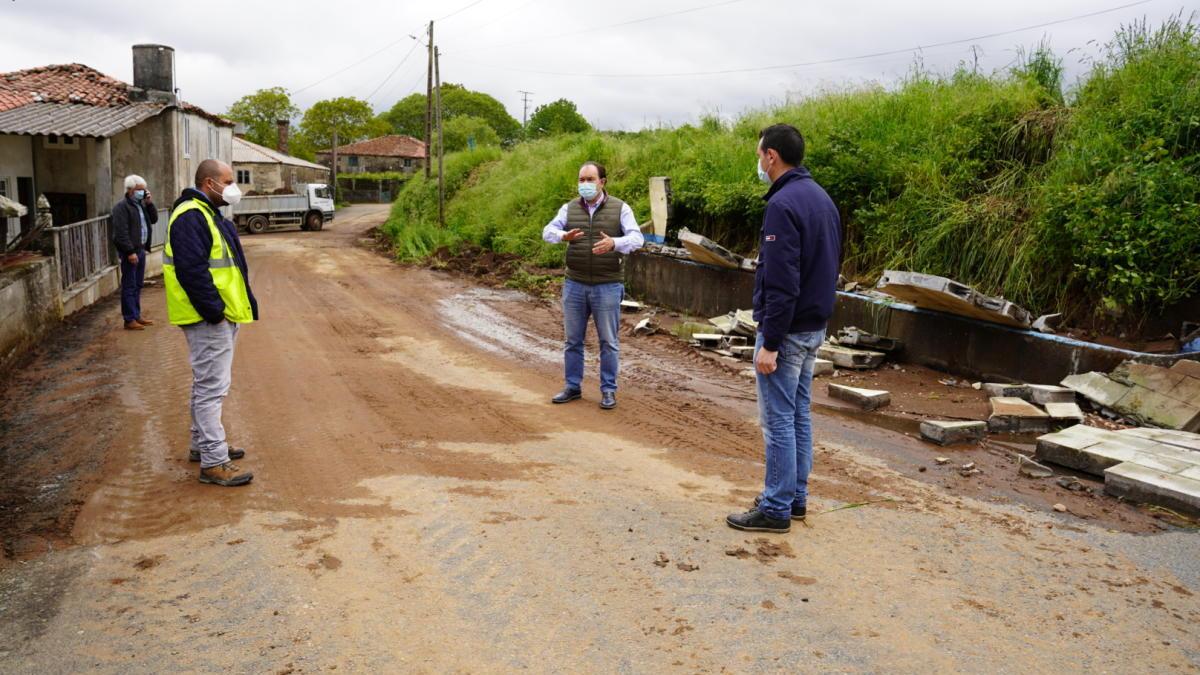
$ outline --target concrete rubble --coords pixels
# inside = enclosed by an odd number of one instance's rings
[[[1040,385],[1030,384],[1028,388],[1032,402],[1044,405],[1048,403],[1074,403],[1076,398],[1074,390],[1064,387],[1058,386]]]
[[[817,377],[831,375],[835,372],[835,367],[833,362],[822,358],[817,358],[814,360],[813,373],[813,378]]]
[[[880,390],[865,389],[829,383],[827,391],[830,397],[851,403],[865,411],[872,411],[886,406],[890,403],[891,397],[889,392]]]
[[[647,316],[640,320],[635,326],[633,330],[634,335],[652,335],[658,331],[659,326],[653,317]]]
[[[1023,384],[987,383],[982,383],[981,387],[983,391],[992,397],[1014,397],[1029,400],[1031,396],[1029,385]]]
[[[1048,414],[1036,406],[1022,399],[1013,397],[992,397],[990,399],[991,413],[987,423],[989,431],[998,432],[1025,433],[1032,432],[1045,432],[1049,430],[1050,419]]]
[[[621,311],[631,313],[635,313],[645,309],[645,304],[632,300],[623,300],[620,304]]]
[[[1027,477],[1036,479],[1052,477],[1054,474],[1053,470],[1035,461],[1024,455],[1018,454],[1018,472],[1022,475]]]
[[[927,420],[921,422],[919,429],[921,435],[924,439],[940,445],[948,445],[958,443],[976,443],[986,437],[987,431],[987,423],[982,421],[959,421]]]
[[[903,345],[900,341],[889,337],[876,335],[851,326],[839,330],[835,341],[840,345],[860,348],[887,353],[899,351]]]
[[[1082,423],[1085,418],[1083,411],[1077,403],[1073,402],[1048,402],[1044,406],[1046,412],[1049,416],[1051,421],[1057,423],[1069,423],[1073,424]]]
[[[1192,432],[1200,431],[1200,363],[1180,360],[1170,368],[1126,361],[1109,374],[1092,372],[1068,376],[1062,380],[1061,384],[1083,396],[1099,408],[1106,409],[1149,425]]]
[[[1032,317],[1028,311],[1002,298],[984,295],[965,285],[944,277],[905,271],[885,270],[877,285],[876,290],[924,309],[934,310],[1000,324],[1027,329],[1031,327]]]
[[[826,342],[818,348],[818,357],[832,362],[836,367],[855,369],[873,369],[879,367],[883,362],[886,355],[881,352],[851,348]]]
[[[697,262],[727,269],[741,269],[743,265],[743,260],[742,256],[737,255],[708,238],[683,228],[678,232],[678,238],[688,252],[691,258]]]
[[[1104,477],[1106,494],[1135,501],[1161,506],[1192,515],[1200,515],[1200,435],[1186,432],[1149,429],[1129,429],[1114,431],[1077,425],[1058,432],[1040,437],[1037,443],[1037,459]]]

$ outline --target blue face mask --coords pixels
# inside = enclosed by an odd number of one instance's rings
[[[596,183],[584,182],[580,182],[578,185],[578,191],[580,196],[586,200],[590,201],[597,195],[598,189]]]
[[[761,165],[761,161],[756,161],[757,174],[760,181],[766,184],[771,184],[772,182],[767,172],[763,169]]]
[[[135,190],[133,193],[133,197],[135,201],[139,201],[139,202],[143,200],[145,196],[145,190]]]

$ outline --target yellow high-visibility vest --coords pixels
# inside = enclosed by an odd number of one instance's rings
[[[227,321],[238,323],[249,323],[253,321],[253,314],[245,279],[216,223],[211,208],[199,199],[193,199],[179,205],[170,216],[163,256],[163,273],[169,322],[174,325],[189,325],[205,320],[196,310],[177,279],[170,238],[170,230],[177,218],[187,211],[198,209],[204,216],[212,236],[212,246],[209,258],[209,270],[214,284],[225,306],[224,315]]]

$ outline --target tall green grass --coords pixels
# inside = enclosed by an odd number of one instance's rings
[[[402,259],[418,259],[441,247],[469,243],[522,256],[538,265],[561,265],[563,249],[542,243],[540,229],[574,193],[576,169],[584,160],[598,160],[608,167],[610,192],[630,203],[641,220],[648,220],[647,189],[649,176],[671,176],[676,221],[745,254],[753,253],[761,220],[764,187],[754,177],[757,130],[773,122],[793,123],[804,132],[808,146],[806,164],[842,210],[847,240],[844,269],[848,275],[870,280],[884,268],[902,268],[952,277],[1040,310],[1087,307],[1152,312],[1195,293],[1200,279],[1200,41],[1191,21],[1174,20],[1154,30],[1140,23],[1120,30],[1082,84],[1064,98],[1061,63],[1043,46],[1027,53],[1007,72],[984,76],[966,69],[944,76],[915,72],[898,87],[830,91],[795,104],[749,113],[730,125],[708,118],[699,124],[629,133],[593,132],[520,144],[508,152],[484,149],[449,156],[446,229],[437,227],[436,186],[419,176],[409,181],[398,197],[386,229]]]

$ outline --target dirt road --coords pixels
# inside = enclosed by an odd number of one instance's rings
[[[599,411],[592,365],[583,403],[548,405],[561,380],[554,307],[435,272],[401,267],[361,245],[362,234],[385,217],[385,207],[353,207],[322,233],[279,233],[245,238],[263,319],[241,333],[225,417],[232,441],[247,448],[254,484],[236,490],[200,485],[186,457],[189,370],[181,331],[162,324],[140,334],[121,331],[114,303],[78,318],[4,389],[3,459],[21,472],[4,483],[5,565],[0,570],[0,672],[318,671],[422,672],[919,671],[1029,672],[1197,670],[1200,666],[1200,539],[1190,531],[1158,532],[1138,509],[1014,487],[997,479],[969,482],[931,466],[934,453],[897,429],[877,427],[822,407],[811,523],[770,539],[728,530],[721,519],[753,498],[761,478],[761,450],[750,383],[662,339],[626,339],[619,410]],[[154,318],[166,318],[160,287],[143,299]],[[1048,510],[1046,500],[1066,501],[1089,520]],[[999,452],[976,451],[970,456],[1002,466]],[[884,498],[894,500],[857,508],[837,507]]]

